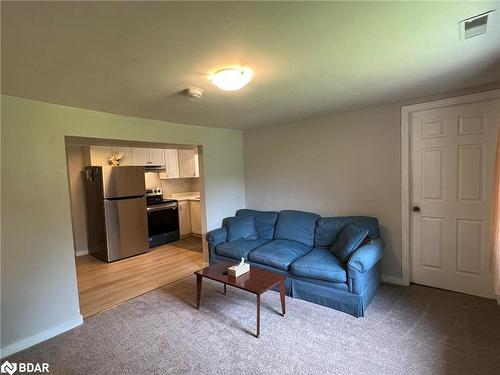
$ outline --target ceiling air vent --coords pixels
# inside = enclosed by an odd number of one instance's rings
[[[487,26],[488,22],[492,15],[493,11],[491,11],[463,20],[459,22],[460,28],[460,39],[463,40],[467,39],[484,34],[485,34],[487,30]]]

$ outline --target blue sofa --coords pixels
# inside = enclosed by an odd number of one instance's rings
[[[364,316],[364,311],[374,297],[380,283],[380,270],[379,263],[383,255],[384,241],[380,236],[377,218],[360,216],[342,217],[322,217],[312,213],[290,210],[274,212],[241,209],[236,212],[236,216],[253,215],[257,239],[240,239],[228,242],[227,218],[223,222],[222,227],[207,233],[211,264],[221,261],[236,262],[243,257],[253,266],[287,275],[286,294],[291,297],[301,299],[336,309],[358,317]],[[352,253],[344,265],[328,250],[334,244],[343,228],[349,222],[368,230],[367,240]]]

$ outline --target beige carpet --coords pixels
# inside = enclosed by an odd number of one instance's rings
[[[252,334],[255,328],[255,313],[254,296],[228,287],[228,295],[224,297],[220,284],[204,280],[201,311],[194,310],[194,276],[141,296],[118,307],[88,318],[82,326],[11,357],[10,361],[49,362],[51,374],[378,374],[500,374],[500,308],[494,301],[420,286],[402,287],[383,284],[369,309],[366,317],[357,319],[341,312],[299,300],[287,298],[287,314],[284,318],[279,315],[279,294],[270,291],[263,295],[261,336],[258,340]]]

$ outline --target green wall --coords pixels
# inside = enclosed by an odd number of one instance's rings
[[[207,226],[209,230],[219,226],[223,217],[233,215],[236,209],[243,207],[245,202],[243,163],[242,135],[241,131],[183,125],[110,114],[6,96],[1,96],[1,124],[2,128],[1,149],[1,220],[1,290],[2,294],[1,319],[1,346],[13,348],[24,342],[29,344],[32,337],[44,337],[44,333],[59,325],[80,318],[79,311],[72,234],[65,151],[65,136],[76,136],[154,142],[203,145]]]

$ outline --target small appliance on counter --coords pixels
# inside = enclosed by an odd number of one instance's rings
[[[176,199],[163,199],[163,192],[161,188],[153,188],[151,189],[146,189],[147,210],[148,224],[148,236],[149,248],[150,248],[178,240],[180,235],[179,228],[178,203]]]
[[[148,248],[147,225],[144,173],[144,167],[134,166],[93,166],[84,168],[85,187],[87,202],[88,230],[88,240],[89,254],[107,262],[110,262],[146,252]]]

